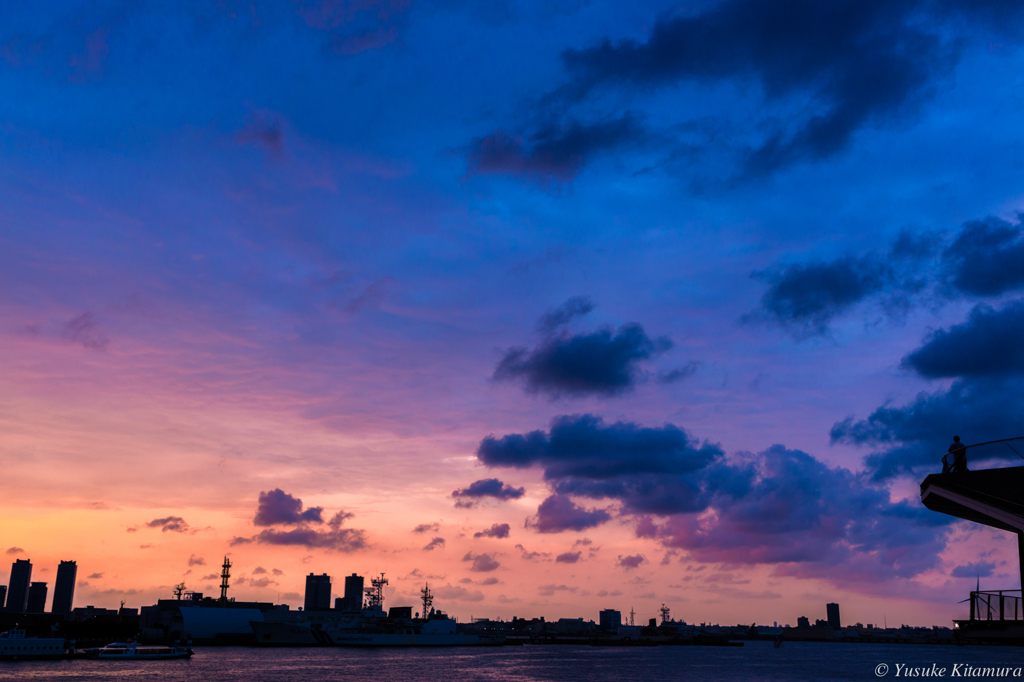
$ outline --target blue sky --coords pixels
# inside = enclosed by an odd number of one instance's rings
[[[603,528],[617,558],[587,555],[601,581],[646,570],[652,583],[669,584],[668,570],[746,571],[758,594],[809,594],[801,579],[879,600],[904,593],[921,618],[952,617],[942,593],[966,589],[963,567],[991,549],[964,525],[944,525],[919,507],[915,484],[936,465],[954,431],[969,443],[1020,434],[1019,292],[1024,289],[1020,183],[1024,168],[1020,10],[1011,2],[884,2],[512,3],[497,7],[411,0],[224,1],[215,3],[37,3],[10,9],[0,23],[0,271],[6,355],[0,398],[14,441],[0,448],[0,461],[12,463],[7,499],[61,513],[99,503],[114,511],[88,522],[91,532],[125,535],[124,527],[188,510],[212,557],[255,531],[248,520],[262,494],[275,489],[325,507],[352,508],[368,539],[351,556],[408,551],[396,571],[444,559],[390,537],[391,529],[449,520],[448,552],[481,553],[457,528],[506,523],[537,543]],[[508,469],[486,459],[484,442],[535,432],[554,443],[557,425],[573,422],[604,443],[621,479],[552,475],[557,445]],[[819,492],[847,486],[846,512],[912,519],[910,535],[863,543],[864,529],[826,532],[845,508],[819,504],[809,520],[772,505],[777,487],[804,485]],[[659,516],[634,504],[651,472],[666,472],[701,494]],[[590,606],[582,576],[554,574],[522,589]],[[482,496],[487,505],[452,508],[451,492],[497,476],[525,496]],[[508,593],[451,590],[453,601],[479,593],[496,612],[510,607],[513,559],[503,559]],[[38,555],[58,552],[68,538],[25,518],[24,537],[43,536]],[[720,454],[692,460],[681,439],[650,445],[676,428]],[[1018,580],[1011,537],[992,569],[1008,587]],[[200,475],[203,487],[167,481],[168,461]],[[831,548],[829,565],[808,558],[808,536]],[[700,599],[680,584],[675,592],[642,597],[650,602]],[[770,508],[786,529],[743,524]],[[185,550],[168,546],[139,566],[163,565]],[[791,552],[764,552],[765,538],[778,531]],[[293,551],[342,551],[323,538]],[[902,545],[926,557],[909,563],[892,554]],[[667,564],[621,560],[660,553]],[[982,370],[964,356],[990,358]]]

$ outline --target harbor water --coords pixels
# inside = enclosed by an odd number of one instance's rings
[[[350,682],[417,681],[433,682],[506,681],[525,682],[534,681],[653,682],[663,680],[741,680],[750,681],[903,679],[925,670],[944,670],[943,680],[969,676],[975,679],[1024,679],[1024,648],[1005,647],[813,643],[789,642],[777,649],[769,642],[746,642],[744,647],[667,647],[513,646],[477,648],[400,649],[196,647],[192,660],[131,662],[108,662],[83,660],[0,662],[0,680],[74,680],[247,682],[338,681]],[[972,671],[994,668],[1000,674],[978,675]]]

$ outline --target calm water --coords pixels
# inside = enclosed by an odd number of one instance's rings
[[[452,649],[392,650],[211,648],[195,647],[196,655],[189,661],[155,661],[140,663],[77,661],[0,663],[0,680],[184,680],[257,682],[423,680],[430,682],[568,680],[622,682],[657,682],[663,680],[878,680],[874,669],[882,662],[890,667],[885,679],[895,679],[896,664],[947,667],[946,678],[950,678],[954,662],[976,666],[1024,666],[1024,649],[1009,647],[972,647],[893,645],[788,643],[778,650],[766,642],[747,642],[744,648],[691,647],[621,648],[569,646],[538,646]]]

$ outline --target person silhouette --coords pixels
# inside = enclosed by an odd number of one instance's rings
[[[960,441],[959,436],[954,436],[953,443],[949,446],[947,457],[952,454],[952,463],[947,463],[943,473],[953,472],[951,473],[960,473],[968,471],[967,467],[966,448]]]

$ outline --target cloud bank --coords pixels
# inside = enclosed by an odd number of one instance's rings
[[[729,460],[718,445],[700,442],[672,423],[654,428],[623,422],[608,425],[592,414],[555,417],[550,430],[485,438],[478,449],[479,461],[490,467],[541,467],[554,494],[544,501],[527,524],[539,533],[581,530],[608,522],[615,514],[636,519],[636,535],[657,540],[667,549],[686,550],[691,560],[709,563],[773,565],[775,574],[824,578],[839,584],[858,583],[864,586],[888,578],[910,578],[937,567],[951,520],[905,501],[893,502],[888,491],[872,486],[868,477],[838,467],[830,468],[807,453],[775,445],[757,454],[743,452]],[[585,508],[573,498],[612,502],[618,509]],[[637,568],[645,559],[637,554],[619,558],[621,568]]]

